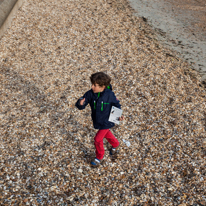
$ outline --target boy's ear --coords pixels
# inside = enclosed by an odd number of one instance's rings
[[[104,86],[100,87],[102,88],[102,91],[104,91],[106,87]]]

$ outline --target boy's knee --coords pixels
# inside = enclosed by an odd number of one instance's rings
[[[101,144],[103,141],[96,139],[94,139],[94,144]]]

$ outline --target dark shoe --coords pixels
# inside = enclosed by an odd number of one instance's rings
[[[91,166],[94,167],[98,167],[100,164],[101,162],[102,161],[96,158],[92,161],[91,162]]]
[[[117,153],[117,148],[119,147],[113,148],[113,146],[110,150],[110,155],[116,155]]]

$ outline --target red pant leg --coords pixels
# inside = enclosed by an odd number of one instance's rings
[[[104,136],[107,140],[114,148],[119,146],[119,142],[118,141],[109,129],[105,129],[103,130],[99,130],[96,135],[94,139],[95,140],[94,142],[96,150],[96,158],[101,160],[102,158],[103,160],[104,153],[104,149],[103,140]]]
[[[110,129],[102,129],[104,130],[99,130],[96,135],[94,139],[94,142],[96,150],[96,158],[101,160],[102,159],[103,159],[104,154],[104,150],[103,139],[109,130]]]
[[[110,130],[106,133],[105,137],[107,140],[112,146],[114,148],[119,146],[119,142],[115,137]]]

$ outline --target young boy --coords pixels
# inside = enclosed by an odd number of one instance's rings
[[[94,139],[94,143],[96,150],[96,157],[91,163],[92,166],[95,167],[99,166],[102,159],[103,159],[104,153],[103,138],[106,138],[112,146],[110,151],[110,155],[114,155],[116,153],[116,149],[119,145],[118,141],[109,129],[113,127],[114,123],[108,121],[112,105],[118,108],[121,108],[119,101],[115,96],[116,95],[112,92],[112,88],[110,84],[111,78],[106,74],[102,72],[98,72],[91,75],[90,79],[92,84],[91,90],[88,91],[76,102],[75,106],[80,110],[84,109],[89,103],[93,114],[91,114],[93,122],[94,128],[99,130],[96,135]],[[122,121],[124,118],[123,116],[118,120]]]

